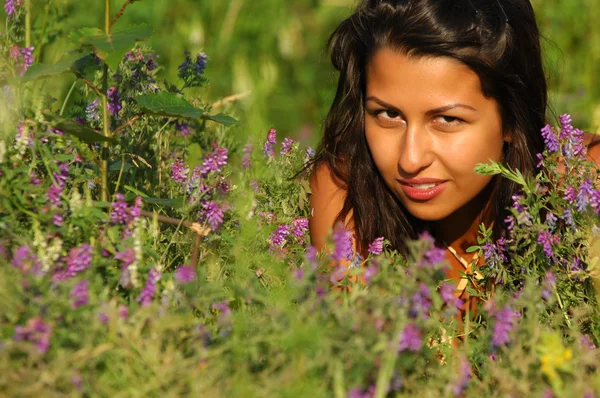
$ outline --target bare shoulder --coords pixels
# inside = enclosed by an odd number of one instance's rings
[[[339,213],[342,209],[347,195],[347,190],[342,182],[335,175],[329,165],[324,163],[317,166],[313,171],[310,178],[310,184],[311,192],[310,199],[311,215],[309,219],[309,226],[311,242],[319,251],[323,248]]]
[[[584,143],[587,147],[588,151],[588,156],[587,154],[588,160],[593,161],[596,165],[600,165],[600,135],[589,133],[584,133]]]

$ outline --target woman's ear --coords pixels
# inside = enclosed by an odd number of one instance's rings
[[[513,139],[513,133],[510,131],[507,131],[503,132],[503,141],[506,143],[512,143]]]

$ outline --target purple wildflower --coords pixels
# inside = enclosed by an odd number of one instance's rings
[[[188,136],[188,135],[192,134],[192,131],[190,129],[191,126],[185,123],[183,123],[175,122],[175,129],[179,132],[182,137]]]
[[[585,212],[585,211],[590,204],[591,199],[593,195],[592,182],[588,177],[582,183],[577,193],[576,200],[576,206],[577,210],[581,213]]]
[[[316,153],[314,149],[312,147],[308,146],[307,146],[305,150],[305,154],[303,162],[304,162],[304,166],[305,165],[309,162],[315,157]]]
[[[98,315],[98,319],[101,324],[104,325],[108,324],[109,320],[110,322],[110,318],[106,313],[102,312],[99,312]]]
[[[583,141],[583,131],[576,129],[572,126],[572,120],[570,115],[566,114],[559,115],[559,119],[561,126],[561,130],[559,136],[560,140],[566,140],[566,144],[563,150],[563,155],[567,157],[577,156],[580,158],[584,159],[587,153],[587,149]]]
[[[220,172],[225,165],[227,165],[228,155],[228,149],[214,145],[214,151],[206,155],[206,156],[200,169],[200,173],[201,177],[206,177],[209,173],[214,172]]]
[[[486,242],[482,247],[483,252],[486,263],[490,268],[495,268],[503,263],[503,259],[497,246],[497,245],[492,242]]]
[[[544,281],[544,287],[541,295],[542,297],[545,301],[549,300],[552,295],[554,288],[556,284],[556,278],[554,274],[550,271],[548,270],[546,273],[546,277]]]
[[[28,246],[24,245],[16,249],[13,256],[12,263],[13,266],[19,269],[24,273],[32,272],[35,274],[39,272],[41,265],[37,257],[31,250]]]
[[[306,258],[313,267],[314,268],[316,267],[317,263],[317,250],[314,246],[310,245],[309,244],[306,250]]]
[[[25,326],[15,326],[15,334],[13,338],[16,341],[28,341],[35,344],[38,350],[42,353],[46,353],[49,349],[52,327],[48,324],[40,317],[35,317],[28,320]]]
[[[567,226],[571,227],[573,231],[575,231],[577,227],[574,220],[571,209],[570,208],[566,208],[563,213],[561,217],[562,221],[563,219],[567,225]]]
[[[171,179],[176,182],[182,183],[186,181],[187,180],[187,176],[186,176],[189,171],[188,167],[184,165],[183,160],[184,159],[178,159],[176,162],[171,165]]]
[[[59,169],[60,173],[54,173],[53,175],[56,182],[51,184],[46,193],[47,200],[56,207],[60,206],[60,196],[64,190],[65,184],[68,179],[68,164],[64,163],[59,164]]]
[[[584,270],[582,264],[581,260],[577,257],[574,257],[572,265],[570,267],[571,271],[574,272],[581,272]]]
[[[434,246],[426,251],[420,264],[422,266],[429,266],[441,263],[445,261],[445,250],[438,247]]]
[[[6,0],[4,7],[5,10],[9,19],[10,19],[15,12],[15,1],[13,0]]]
[[[121,285],[125,288],[131,287],[131,276],[129,270],[129,266],[134,263],[136,258],[135,253],[135,249],[132,247],[126,247],[125,250],[115,253],[115,259],[122,262],[121,269],[121,277],[120,281]]]
[[[231,313],[232,312],[227,300],[220,301],[222,302],[212,304],[212,306],[211,306],[214,310],[218,312],[218,317],[220,321],[227,319]]]
[[[64,220],[63,215],[59,214],[55,214],[52,218],[53,224],[59,227],[61,227],[63,223]]]
[[[201,218],[207,221],[210,228],[214,231],[218,230],[223,222],[224,213],[222,208],[216,202],[208,201],[203,204],[201,214]]]
[[[21,77],[29,67],[33,64],[34,60],[33,52],[34,48],[35,47],[31,46],[29,47],[25,47],[21,49],[21,53],[23,56],[23,65],[21,69],[20,73]]]
[[[71,291],[70,296],[73,301],[72,308],[75,309],[87,304],[89,299],[89,290],[88,292],[89,281],[83,280],[75,285]]]
[[[304,277],[304,269],[302,268],[296,268],[293,273],[294,277],[297,281],[301,281]]]
[[[368,252],[376,256],[382,254],[383,250],[384,237],[378,237],[372,242],[368,245]]]
[[[204,52],[197,54],[195,61],[192,61],[190,54],[187,50],[185,53],[186,57],[184,61],[178,66],[178,77],[182,79],[185,83],[184,87],[197,87],[202,85],[206,80],[203,76],[206,67],[208,56]]]
[[[98,111],[99,103],[98,99],[96,99],[90,103],[86,108],[85,111],[86,117],[88,121],[98,121],[100,117],[99,116]]]
[[[57,280],[65,280],[74,277],[75,275],[84,271],[90,267],[92,259],[92,247],[88,244],[84,244],[79,247],[71,248],[68,254],[64,259],[66,266],[63,272],[58,272],[53,278]]]
[[[364,390],[360,387],[356,387],[349,391],[347,397],[348,398],[371,398],[375,397],[376,386],[375,385],[371,385],[367,390]]]
[[[463,396],[463,395],[469,383],[471,376],[471,365],[469,361],[465,358],[461,356],[458,376],[452,389],[455,397]]]
[[[507,306],[500,310],[495,312],[494,316],[495,320],[494,327],[493,326],[492,345],[495,347],[500,347],[509,343],[510,341],[510,334],[513,329],[516,325],[516,321],[519,314]]]
[[[546,215],[546,219],[545,222],[551,230],[555,228],[558,218],[552,212],[548,212]]]
[[[277,227],[275,231],[271,234],[270,239],[270,245],[271,249],[278,247],[282,247],[285,243],[285,241],[290,232],[290,226],[286,224],[282,224]]]
[[[342,223],[337,223],[333,231],[334,251],[331,256],[332,259],[337,261],[344,260],[351,260],[353,256],[353,249],[351,235],[349,231],[347,231]]]
[[[118,193],[114,196],[116,197],[116,201],[111,203],[111,207],[112,209],[110,213],[110,218],[113,223],[126,225],[131,221],[130,216],[128,209],[127,203],[125,201],[125,197],[122,193]]]
[[[266,156],[271,159],[274,158],[275,154],[274,149],[274,144],[275,146],[277,142],[276,139],[276,130],[272,128],[271,128],[268,133],[266,142],[265,142],[263,150]]]
[[[219,195],[223,196],[228,194],[230,190],[230,186],[228,182],[223,178],[221,178],[217,184],[216,188]]]
[[[128,308],[124,305],[120,305],[118,308],[119,317],[122,319],[126,319],[128,316]]]
[[[109,113],[113,116],[118,116],[118,112],[122,109],[120,100],[119,93],[116,87],[112,87],[108,89],[106,94],[108,102],[108,107]]]
[[[565,190],[563,197],[566,200],[570,202],[576,201],[575,200],[577,195],[574,187],[570,186],[568,186]]]
[[[30,184],[36,186],[37,186],[40,184],[40,180],[37,174],[33,171],[30,174]]]
[[[515,223],[515,219],[513,216],[509,216],[504,219],[504,222],[508,231],[512,231],[514,229]]]
[[[151,267],[149,271],[145,286],[142,290],[136,301],[140,303],[142,307],[149,305],[157,290],[156,284],[161,276],[161,272],[157,271],[155,267]]]
[[[455,291],[455,286],[450,283],[443,283],[440,287],[439,292],[442,298],[448,307],[452,309],[462,306],[463,302],[460,298],[456,297],[454,293]]]
[[[185,265],[180,267],[175,271],[174,275],[175,279],[178,284],[185,284],[190,283],[194,281],[196,277],[196,273],[193,267]]]
[[[582,347],[589,350],[595,350],[597,347],[595,345],[587,335],[583,334],[582,336],[581,334],[580,340],[579,342]]]
[[[552,243],[559,243],[559,235],[552,235],[549,231],[543,230],[539,232],[537,243],[543,245],[543,249],[545,254],[548,258],[552,258],[554,255],[552,248]]]
[[[421,313],[426,320],[429,316],[429,311],[431,307],[431,291],[428,286],[420,282],[418,291],[413,295],[412,300],[412,305],[409,312],[410,312],[411,317],[416,318]]]
[[[247,143],[244,147],[243,150],[243,154],[241,166],[243,168],[249,168],[252,166],[251,159],[253,147],[251,143]]]
[[[283,156],[288,154],[291,153],[292,147],[295,141],[292,139],[288,137],[285,137],[282,143],[280,154],[281,155]]]
[[[303,217],[301,217],[294,219],[292,223],[293,229],[292,233],[296,238],[301,239],[303,238],[305,234],[308,229],[308,219],[307,219]]]
[[[369,284],[374,276],[376,275],[378,271],[376,267],[374,266],[370,266],[366,268],[363,275],[365,282],[365,283]]]
[[[550,153],[558,151],[559,147],[559,143],[558,139],[552,130],[550,125],[546,125],[541,131],[547,149]]]
[[[421,331],[415,325],[411,324],[407,324],[404,329],[400,337],[400,343],[399,341],[398,351],[400,352],[408,350],[408,351],[417,352],[419,351],[422,345],[422,338]]]
[[[133,247],[126,247],[124,250],[115,254],[115,259],[120,260],[123,264],[124,268],[130,265],[134,262],[136,258],[135,251]]]
[[[330,273],[330,280],[331,284],[336,285],[341,281],[344,279],[346,272],[347,268],[341,265],[337,267],[336,267],[334,271]]]

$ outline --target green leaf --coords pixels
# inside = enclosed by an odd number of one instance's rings
[[[184,199],[182,198],[174,198],[166,199],[156,198],[142,197],[142,198],[144,202],[157,204],[168,207],[177,208],[181,207],[184,203]]]
[[[222,124],[226,126],[229,126],[239,124],[239,121],[232,117],[221,113],[220,114],[214,115],[208,115],[206,114],[201,117],[204,119],[211,120]]]
[[[86,126],[69,119],[67,119],[60,117],[48,116],[52,119],[51,123],[53,127],[67,134],[74,136],[87,143],[107,142],[116,143],[115,139],[111,137],[106,137],[98,133],[92,129]]]
[[[148,38],[152,33],[152,27],[145,25],[127,27],[115,29],[110,35],[106,36],[101,30],[93,28],[84,28],[76,30],[69,35],[69,39],[74,43],[82,47],[91,47],[96,50],[96,54],[108,65],[111,70],[115,71],[126,52],[131,49],[136,42]]]
[[[148,113],[157,115],[173,117],[198,118],[202,116],[203,111],[194,107],[180,94],[164,92],[155,93],[139,96],[135,98],[136,102],[140,105],[143,110]]]
[[[43,78],[62,74],[71,71],[77,62],[90,55],[86,53],[76,53],[72,54],[66,54],[55,64],[35,64],[28,68],[21,79],[21,81],[26,82]]]
[[[125,172],[131,169],[133,167],[127,161],[123,164],[122,160],[117,160],[109,163],[108,170],[108,172],[120,172],[121,168],[122,166],[123,168],[124,173]]]
[[[136,189],[137,188],[132,187],[128,185],[124,185],[124,188],[134,193],[139,196],[143,197],[147,197],[148,195],[145,193]]]
[[[165,199],[148,197],[145,193],[135,188],[128,185],[124,185],[124,188],[137,195],[141,197],[144,202],[158,204],[163,206],[176,208],[181,207],[184,203],[184,198],[169,198]]]

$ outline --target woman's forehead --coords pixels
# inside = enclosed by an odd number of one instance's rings
[[[367,97],[375,96],[387,102],[392,101],[403,101],[410,99],[412,103],[425,101],[429,106],[431,102],[475,102],[487,100],[482,91],[480,80],[477,74],[465,65],[449,57],[419,56],[409,56],[401,52],[383,48],[374,53],[366,69],[366,90]]]

